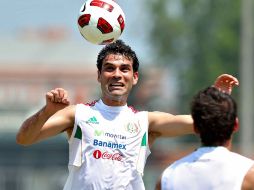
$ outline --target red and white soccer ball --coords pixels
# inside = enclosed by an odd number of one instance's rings
[[[119,5],[115,1],[111,0],[87,0],[81,7],[78,18],[78,27],[81,34],[86,40],[94,44],[104,45],[105,44],[111,43],[115,41],[119,38],[123,31],[125,26],[125,16],[123,11]]]

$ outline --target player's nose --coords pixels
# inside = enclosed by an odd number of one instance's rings
[[[114,76],[116,78],[120,78],[122,75],[122,73],[120,69],[115,69]]]

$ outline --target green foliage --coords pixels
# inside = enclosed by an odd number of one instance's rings
[[[223,73],[228,73],[238,77],[237,73],[239,61],[240,31],[240,0],[152,0],[148,0],[147,7],[150,11],[152,27],[150,35],[150,39],[154,45],[154,49],[159,63],[166,65],[170,64],[170,68],[175,70],[179,73],[180,87],[180,100],[179,111],[188,112],[190,99],[198,90],[212,84],[216,77]]]

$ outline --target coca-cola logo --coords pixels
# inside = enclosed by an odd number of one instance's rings
[[[123,157],[124,156],[119,153],[111,153],[107,151],[106,152],[102,152],[99,150],[95,150],[93,153],[93,157],[96,159],[106,159],[111,160],[122,161]]]

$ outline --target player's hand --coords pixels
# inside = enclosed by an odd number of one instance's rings
[[[232,76],[232,75],[227,74],[223,74],[218,77],[217,78],[215,81],[214,86],[221,91],[225,93],[231,94],[232,90],[234,86],[238,86],[239,84],[239,83],[238,79]]]
[[[70,104],[69,100],[68,99],[68,93],[65,89],[61,88],[56,88],[46,93],[46,107],[47,111],[51,112],[51,114],[52,114],[59,110],[64,108]]]
[[[52,90],[48,92],[47,91],[46,97],[47,101],[54,103],[68,104],[67,105],[69,104],[68,96],[68,92],[65,89],[61,88],[56,88]]]

